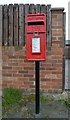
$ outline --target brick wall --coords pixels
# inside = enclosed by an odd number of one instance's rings
[[[47,48],[46,51],[46,61],[40,62],[40,91],[43,92],[62,92],[63,84],[63,11],[56,11],[52,10],[52,44],[51,48]],[[23,89],[23,91],[34,92],[35,90],[35,62],[30,61],[32,62],[26,60],[26,48],[24,47],[14,47],[10,46],[8,47],[3,46],[2,49],[2,60],[3,58],[2,67],[3,65],[2,74],[3,84],[3,88],[10,87],[14,87]]]

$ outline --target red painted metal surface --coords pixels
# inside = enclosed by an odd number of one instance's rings
[[[31,14],[27,15],[27,60],[36,61],[42,61],[46,60],[46,15],[44,14]]]

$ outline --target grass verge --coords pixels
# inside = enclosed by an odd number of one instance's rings
[[[35,102],[35,95],[34,94],[28,95],[30,96],[24,95],[23,97],[22,92],[23,91],[13,88],[7,88],[3,90],[3,96],[2,105],[4,109],[12,107],[13,105],[18,103],[18,102],[22,100],[23,101]],[[58,102],[61,102],[59,103],[64,104],[68,107],[70,107],[70,101],[66,100],[58,100]],[[50,100],[48,99],[43,97],[41,93],[40,96],[40,102],[47,102],[52,101],[54,100]]]
[[[2,105],[4,109],[11,107],[15,104],[19,102],[17,101],[20,101],[22,98],[22,94],[20,90],[12,88],[7,88],[3,90],[3,94],[2,98],[3,96]]]

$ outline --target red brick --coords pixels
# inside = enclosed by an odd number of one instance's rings
[[[13,81],[17,81],[19,79],[15,77],[8,77],[8,80]]]
[[[49,63],[56,63],[57,61],[58,60],[54,60],[50,59],[52,60],[46,60],[47,65]]]
[[[28,71],[29,74],[35,74],[35,71],[30,71],[32,70]]]
[[[52,40],[57,40],[57,37],[53,37],[52,35]]]
[[[62,26],[54,26],[53,24],[52,28],[57,29],[62,29],[64,27]]]
[[[11,64],[12,60],[8,59],[3,59],[3,62],[10,62]]]
[[[28,73],[28,71],[19,71],[19,73]]]
[[[46,67],[44,66],[48,67],[46,66],[51,66],[53,64],[49,63],[51,64],[42,63],[44,64],[40,65]]]
[[[51,74],[51,71],[46,71],[46,74]]]
[[[42,91],[46,93],[48,91],[45,89]]]
[[[28,78],[18,78],[18,80],[24,81],[28,81],[30,79]]]
[[[53,19],[51,20],[57,22],[55,21],[59,22],[58,21],[62,22],[62,18],[51,18]]]
[[[13,74],[14,77],[22,77],[22,74]]]
[[[40,74],[46,74],[47,71],[40,71]]]
[[[61,86],[51,86],[51,88],[56,89],[61,89],[63,87]]]
[[[15,62],[18,63],[23,62],[23,60],[17,59],[12,59],[12,62],[15,63]]]
[[[55,64],[51,64],[55,67],[61,67],[63,65],[61,64],[63,63],[59,64],[53,63]]]
[[[64,57],[62,56],[52,56],[52,59],[62,59]]]
[[[21,87],[24,88],[29,88],[29,85],[21,85],[23,84],[19,85],[20,89]]]
[[[49,89],[48,92],[51,93],[54,91]]]
[[[63,60],[59,60],[56,62],[61,63],[63,62]]]
[[[24,70],[34,70],[34,68],[32,67],[24,67]]]
[[[56,75],[54,74],[48,74],[47,73],[46,78],[56,78]]]
[[[33,75],[27,75],[29,74],[25,75],[23,76],[25,77],[33,77]]]
[[[62,79],[52,79],[52,83],[53,81],[56,82],[62,82]]]
[[[3,59],[8,59],[8,56],[7,55],[3,55],[2,58]]]
[[[35,88],[35,86],[34,85],[30,85],[30,88]]]
[[[52,29],[52,34],[55,33],[57,33],[57,29]]]
[[[56,70],[58,69],[53,67],[51,68],[46,68],[46,70]]]
[[[54,90],[52,91],[58,93],[58,90]]]
[[[52,41],[52,43],[57,45],[58,44],[62,44],[64,42],[62,41]]]
[[[24,84],[29,84],[30,85],[35,83],[33,82],[32,82],[24,81]]]
[[[63,40],[63,35],[62,37],[58,37],[58,40]]]
[[[2,73],[7,73],[7,70],[2,70]]]
[[[12,76],[12,74],[4,73],[3,76]]]
[[[40,70],[45,70],[45,67],[41,67]]]
[[[59,83],[53,82],[50,82],[48,83],[45,84],[49,86],[54,86],[58,84]]]
[[[12,52],[7,52],[9,51],[3,53],[6,55],[12,55],[14,53]]]
[[[9,70],[6,72],[11,73],[18,73],[18,71],[13,70]]]
[[[63,33],[63,29],[60,29],[56,31],[59,33]]]
[[[52,26],[58,26],[58,22],[56,21],[52,21]]]
[[[10,59],[14,59],[18,58],[18,56],[9,56]]]
[[[24,68],[22,67],[18,67],[20,66],[16,67],[12,67],[13,70],[22,70]]]
[[[52,18],[57,18],[57,15],[53,15],[52,13]]]
[[[57,49],[58,45],[59,44],[53,44],[53,40],[52,42],[52,47],[56,47]]]
[[[43,78],[45,77],[45,74],[40,74],[40,77]]]
[[[57,78],[62,78],[62,73],[61,75],[57,75]]]
[[[12,67],[4,66],[3,65],[3,69],[12,69]]]
[[[62,74],[62,72],[58,71],[52,71],[52,74]]]
[[[52,22],[57,22],[58,21],[57,18],[52,18]]]
[[[63,11],[52,11],[52,14],[63,14]]]
[[[17,63],[8,63],[8,66],[17,66],[19,64]]]
[[[21,52],[14,52],[14,55],[19,55],[17,56],[21,55],[25,55],[25,52],[19,51]]]
[[[51,87],[48,85],[45,86],[44,84],[41,88],[44,89],[42,88],[46,89],[44,88],[48,89]]]
[[[34,63],[34,61],[31,61],[25,60],[23,61],[29,63],[27,62],[31,63]]]
[[[63,71],[61,70],[64,68],[60,67],[56,69],[59,71]]]
[[[32,64],[27,63],[29,64],[23,63],[19,63],[19,66],[28,67],[34,67],[36,65]]]
[[[41,78],[41,81],[45,81],[48,82],[46,81],[51,81],[51,79],[43,78]]]
[[[26,56],[17,56],[21,59],[26,59]]]

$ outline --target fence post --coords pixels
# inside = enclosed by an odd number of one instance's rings
[[[51,47],[52,43],[51,34],[51,23],[52,25],[51,18],[51,5],[47,5],[47,26],[46,24],[47,28],[47,47]]]
[[[25,5],[21,4],[19,6],[19,46],[24,46],[25,45],[24,36],[24,6]]]

